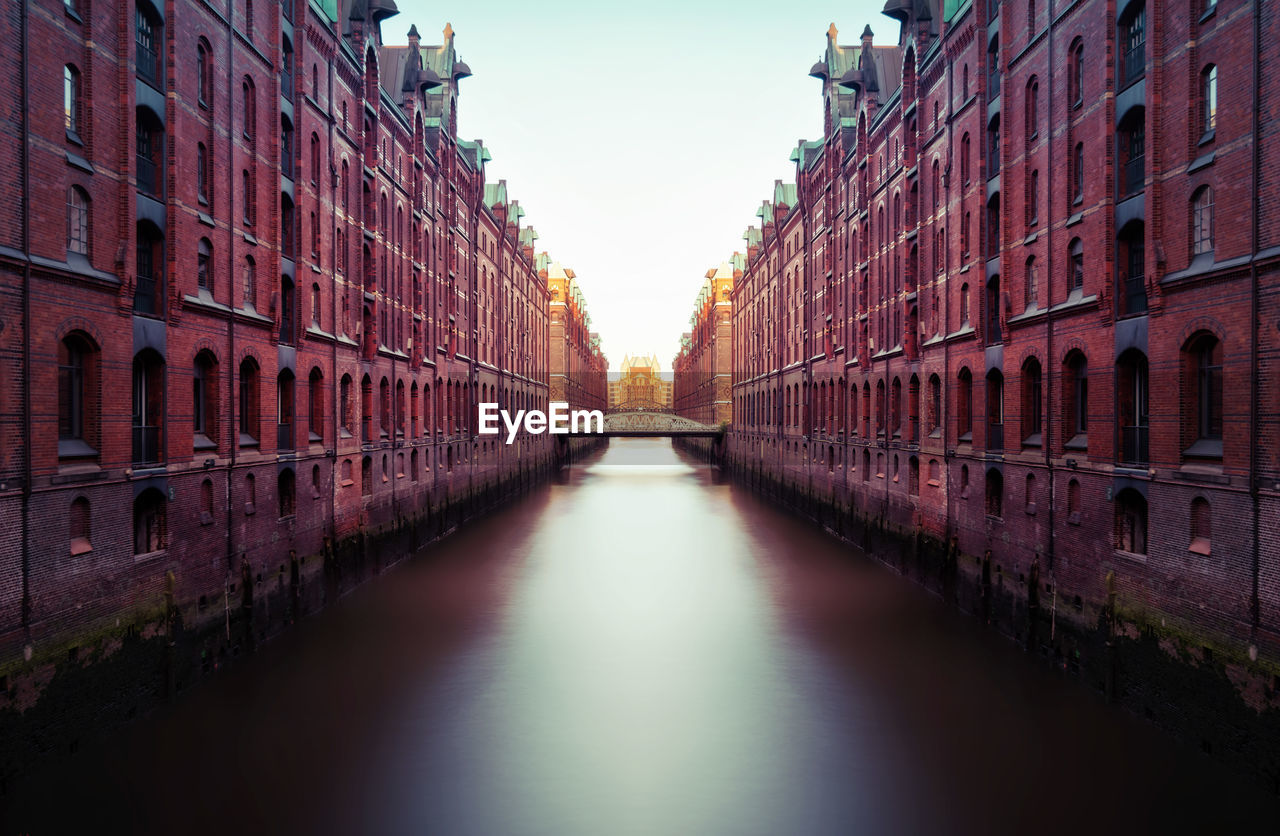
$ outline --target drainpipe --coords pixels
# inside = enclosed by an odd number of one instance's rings
[[[31,350],[32,346],[30,209],[31,205],[30,154],[30,103],[28,47],[29,15],[29,1],[23,0],[21,7],[21,42],[22,132],[23,138],[21,156],[22,180],[22,243],[24,260],[22,301],[23,309],[23,460],[24,470],[22,488],[22,542],[21,565],[22,579],[21,622],[25,642],[29,647],[31,607],[30,586],[30,506],[32,491],[33,462],[32,437]]]
[[[1253,3],[1254,59],[1252,69],[1252,138],[1251,175],[1254,199],[1251,214],[1250,240],[1251,244],[1250,277],[1251,314],[1250,319],[1250,375],[1249,490],[1252,507],[1251,624],[1250,630],[1251,648],[1256,646],[1260,622],[1260,506],[1258,464],[1258,445],[1260,385],[1258,372],[1259,352],[1259,301],[1260,290],[1257,263],[1260,219],[1257,194],[1260,183],[1260,70],[1259,63],[1262,57],[1260,38],[1262,30],[1261,12],[1262,2]]]

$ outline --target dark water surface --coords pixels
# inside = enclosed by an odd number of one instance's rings
[[[1051,672],[915,586],[805,523],[791,519],[656,440],[615,440],[605,455],[575,469],[566,484],[553,485],[422,553],[302,624],[167,711],[124,729],[11,792],[7,832],[60,833],[592,834],[1195,833],[1280,832],[1278,802]]]

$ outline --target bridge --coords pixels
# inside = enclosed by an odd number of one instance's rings
[[[703,437],[716,438],[722,435],[721,427],[701,423],[665,410],[626,410],[607,412],[604,417],[602,435],[606,437]],[[596,433],[576,433],[581,436]]]

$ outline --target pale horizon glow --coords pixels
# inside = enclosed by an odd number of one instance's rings
[[[871,24],[877,44],[897,43],[899,23],[881,14],[882,2],[813,2],[801,4],[655,2],[622,9],[585,2],[518,3],[511,0],[443,6],[418,0],[401,0],[400,13],[381,24],[386,44],[404,44],[409,26],[416,23],[424,44],[439,44],[446,21],[455,29],[455,49],[475,74],[461,82],[457,125],[463,139],[482,139],[494,158],[486,167],[486,181],[507,180],[510,197],[519,201],[540,237],[536,247],[575,271],[611,369],[617,369],[625,355],[655,355],[669,370],[707,272],[746,247],[741,237],[776,180],[793,181],[795,168],[787,158],[798,140],[822,138],[821,84],[806,73],[824,54],[828,25],[836,23],[841,44],[856,44],[865,24]]]

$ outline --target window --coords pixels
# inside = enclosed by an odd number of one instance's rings
[[[1038,222],[1039,184],[1038,170],[1033,170],[1027,175],[1026,188],[1025,223],[1028,228],[1034,227]]]
[[[212,295],[213,290],[211,271],[211,244],[207,238],[202,238],[198,243],[196,276],[198,288]]]
[[[91,518],[89,501],[84,497],[78,497],[71,504],[68,516],[69,550],[71,557],[87,553],[92,550],[91,539]]]
[[[987,442],[986,446],[988,450],[1002,450],[1004,446],[1003,439],[1004,417],[1004,377],[998,369],[993,369],[987,374],[986,381],[987,407]]]
[[[995,177],[1001,170],[1000,121],[998,113],[988,125],[987,134],[987,170],[986,175],[988,179]]]
[[[1075,146],[1071,160],[1072,180],[1071,198],[1073,204],[1080,204],[1083,200],[1085,173],[1085,167],[1083,143],[1078,142]]]
[[[294,130],[291,122],[287,117],[281,115],[280,148],[281,172],[283,176],[292,180],[296,178],[294,150]]]
[[[1069,524],[1079,525],[1081,520],[1081,507],[1080,484],[1077,479],[1073,478],[1069,480],[1067,492],[1067,509],[1068,515],[1067,520]]]
[[[1123,55],[1120,64],[1121,73],[1119,81],[1121,86],[1127,86],[1143,77],[1145,73],[1145,5],[1137,4],[1136,8],[1130,11],[1118,21],[1119,29],[1118,42]]]
[[[1069,449],[1084,449],[1087,444],[1088,416],[1088,370],[1086,358],[1080,351],[1074,351],[1066,358],[1063,381],[1064,435],[1067,440],[1065,446]]]
[[[161,437],[164,398],[164,372],[163,361],[155,351],[148,349],[136,355],[133,362],[132,385],[132,460],[133,465],[150,465],[162,462]]]
[[[280,309],[279,313],[280,331],[280,343],[286,345],[293,345],[296,340],[296,313],[297,303],[296,294],[292,278],[286,275],[281,277]]]
[[[1222,343],[1212,334],[1200,333],[1189,341],[1184,352],[1184,391],[1191,396],[1184,399],[1183,420],[1184,429],[1183,442],[1188,455],[1221,458],[1222,452],[1224,397]]]
[[[987,206],[987,235],[986,258],[990,259],[996,257],[1000,250],[1000,197],[997,191],[989,200]]]
[[[287,368],[280,371],[277,378],[277,448],[283,450],[293,450],[295,446],[294,424],[295,412],[295,375]]]
[[[1122,229],[1118,238],[1116,258],[1117,281],[1116,294],[1118,305],[1118,315],[1123,316],[1143,314],[1147,312],[1148,306],[1145,278],[1145,243],[1144,238],[1145,228],[1142,221],[1132,221]]]
[[[1022,423],[1023,443],[1030,446],[1040,446],[1042,439],[1043,420],[1042,377],[1041,366],[1037,359],[1029,358],[1024,364],[1022,370]]]
[[[1120,444],[1120,461],[1125,464],[1144,465],[1148,463],[1149,402],[1148,365],[1146,356],[1136,349],[1130,349],[1123,354],[1117,364],[1117,417],[1119,422]]]
[[[282,256],[290,260],[297,260],[297,220],[295,216],[294,203],[287,193],[281,193],[280,210],[280,243]]]
[[[163,550],[166,545],[166,501],[163,493],[155,488],[149,488],[141,493],[134,501],[133,512],[134,555],[150,554]]]
[[[993,345],[1000,344],[1003,340],[1001,318],[1001,296],[1000,279],[997,274],[988,279],[986,287],[986,302],[984,330],[987,345]]]
[[[1073,107],[1080,107],[1083,102],[1083,83],[1084,73],[1083,50],[1083,39],[1077,38],[1072,44],[1069,56],[1068,79],[1068,99]]]
[[[1147,502],[1141,493],[1134,489],[1128,488],[1120,492],[1115,502],[1114,548],[1119,551],[1139,555],[1147,555]]]
[[[972,419],[973,387],[972,374],[968,368],[962,368],[958,375],[957,398],[957,433],[961,441],[970,441],[972,436]]]
[[[246,516],[252,515],[256,513],[256,481],[254,473],[250,472],[245,474],[245,495],[244,512]]]
[[[1217,93],[1216,87],[1217,75],[1216,65],[1209,65],[1202,71],[1200,79],[1200,123],[1202,137],[1200,141],[1205,142],[1213,138],[1216,127]]]
[[[373,491],[372,457],[368,456],[362,457],[362,496],[371,496]]]
[[[961,181],[966,187],[970,182],[970,141],[969,134],[965,133],[961,138],[960,155]]]
[[[985,479],[985,507],[986,513],[989,517],[998,518],[1002,517],[1003,505],[1003,477],[1001,471],[994,467],[987,471]]]
[[[961,328],[970,326],[970,303],[969,284],[963,283],[961,287],[960,312],[960,324]]]
[[[67,252],[88,257],[90,236],[89,231],[89,199],[85,190],[78,186],[72,186],[68,189],[67,208]]]
[[[292,45],[288,37],[282,37],[282,44],[280,66],[281,92],[282,97],[290,102],[294,100],[294,66]]]
[[[75,66],[69,64],[64,66],[64,106],[65,128],[70,137],[79,142],[79,134],[81,130],[82,108],[81,75]]]
[[[243,223],[247,226],[251,226],[254,224],[256,215],[256,191],[253,186],[253,180],[249,170],[242,170],[242,190],[243,212]]]
[[[163,35],[161,19],[149,2],[138,2],[135,15],[135,40],[137,52],[136,65],[138,77],[159,90],[163,80],[163,68],[161,58],[161,50],[163,43]]]
[[[1070,243],[1069,248],[1068,271],[1068,292],[1082,291],[1084,278],[1083,245],[1081,239],[1075,238]]]
[[[201,482],[200,505],[200,523],[203,525],[210,525],[213,521],[214,501],[212,480],[207,478]]]
[[[970,245],[971,223],[971,213],[967,210],[964,215],[963,223],[961,231],[961,250],[962,258],[966,260],[970,257],[971,250]],[[967,316],[964,320],[967,321]]]
[[[1143,190],[1145,183],[1145,107],[1134,107],[1126,113],[1117,130],[1118,158],[1121,168],[1121,174],[1119,178],[1119,198],[1123,198]]]
[[[207,149],[204,143],[197,143],[196,176],[197,197],[200,203],[208,205],[209,159]]]
[[[197,449],[213,447],[217,438],[217,414],[216,406],[219,391],[217,385],[217,364],[211,352],[203,350],[196,357],[193,370],[192,406],[194,441]]]
[[[164,295],[164,273],[163,238],[159,230],[149,221],[144,221],[137,224],[136,257],[136,281],[134,299],[134,312],[154,316],[161,312]]]
[[[296,508],[296,476],[293,468],[284,468],[278,473],[277,482],[278,517],[282,519],[294,515]]]
[[[928,426],[931,436],[940,428],[942,406],[941,379],[935,374],[930,377],[929,384]]]
[[[202,37],[197,43],[197,80],[198,102],[201,107],[208,109],[212,107],[213,99],[213,81],[212,52],[209,44]]]
[[[163,199],[164,149],[164,133],[163,124],[156,114],[148,107],[139,107],[136,111],[136,139],[137,189],[147,195],[159,199]]]
[[[256,293],[256,264],[251,256],[246,256],[243,267],[242,274],[242,301],[245,308],[253,309],[254,305],[254,301]]]
[[[1192,251],[1195,256],[1212,253],[1214,249],[1214,207],[1213,192],[1210,186],[1204,185],[1195,191],[1192,201]]]
[[[244,138],[253,141],[256,136],[256,114],[255,89],[252,80],[246,76],[242,84],[242,121]]]
[[[342,430],[346,437],[351,437],[353,423],[352,418],[352,377],[344,374],[340,382],[340,399],[338,419]]]
[[[1038,308],[1038,295],[1039,285],[1037,264],[1034,256],[1029,256],[1026,262],[1024,275],[1025,279],[1024,300],[1024,308],[1029,311]]]
[[[1034,473],[1028,473],[1025,478],[1025,512],[1030,515],[1036,514],[1037,510],[1037,502],[1036,481]]]
[[[258,365],[252,358],[246,358],[240,365],[239,398],[239,428],[241,445],[255,445],[259,437],[259,406]]]
[[[58,389],[59,415],[59,454],[63,456],[72,455],[93,455],[97,452],[90,445],[96,442],[96,415],[97,403],[96,380],[96,348],[85,335],[77,332],[65,337],[59,344]]]
[[[1192,500],[1190,511],[1190,538],[1189,551],[1202,555],[1209,555],[1211,551],[1211,510],[1209,502],[1204,497],[1197,497]]]
[[[321,158],[320,149],[320,140],[317,134],[313,131],[310,141],[310,168],[311,182],[313,186],[318,186],[320,177],[320,162]]]

